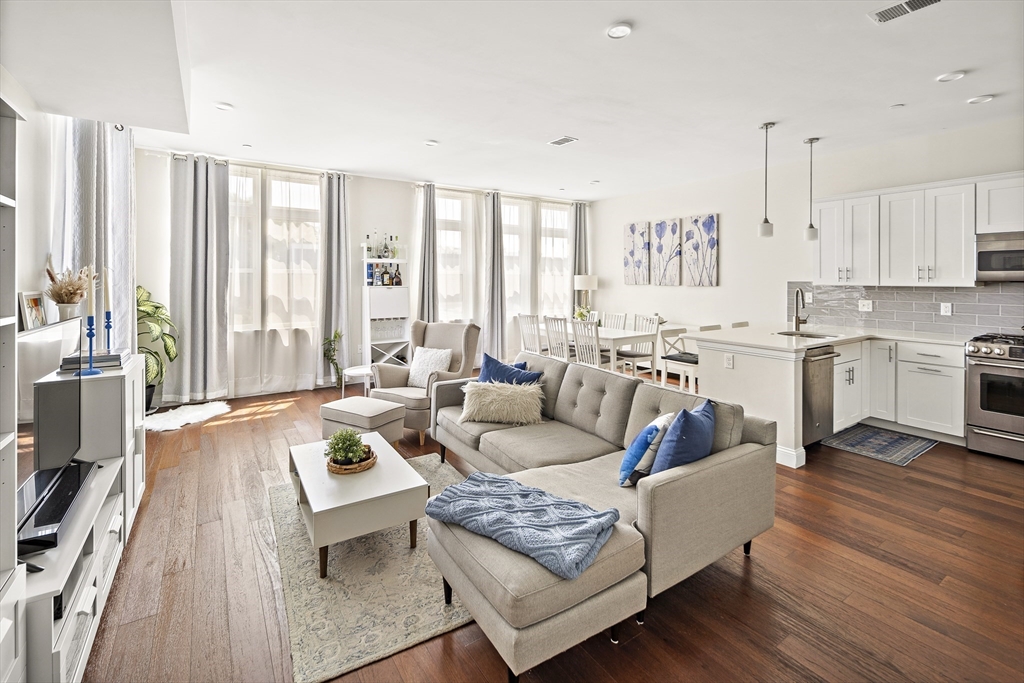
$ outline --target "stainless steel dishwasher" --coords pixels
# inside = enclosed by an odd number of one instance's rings
[[[834,351],[834,346],[824,346],[807,349],[803,361],[803,445],[814,443],[833,434],[834,416],[834,382],[833,377],[834,359],[840,355]]]

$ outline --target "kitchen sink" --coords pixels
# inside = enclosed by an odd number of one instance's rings
[[[837,337],[834,335],[826,335],[822,334],[798,331],[784,331],[776,333],[777,334],[783,336],[799,337],[815,339],[833,339]]]

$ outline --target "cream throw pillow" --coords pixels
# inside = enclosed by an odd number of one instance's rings
[[[410,369],[407,386],[414,387],[426,388],[430,375],[434,372],[448,371],[451,361],[452,349],[437,349],[425,347],[419,347],[415,352]]]
[[[458,422],[488,422],[517,425],[527,425],[540,423],[543,394],[543,388],[540,383],[526,384],[483,383],[473,381],[464,385],[463,390],[466,394],[462,413]]]

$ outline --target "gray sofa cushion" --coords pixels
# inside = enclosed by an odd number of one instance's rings
[[[625,442],[630,443],[642,429],[660,414],[674,412],[678,412],[683,409],[692,410],[701,405],[708,397],[685,393],[648,384],[644,384],[637,389],[631,406],[625,434]],[[711,454],[741,444],[744,419],[742,405],[713,401],[715,412],[715,428],[714,439]]]
[[[430,410],[430,399],[425,388],[415,387],[392,387],[390,388],[381,388],[373,389],[370,393],[370,397],[402,404],[409,410]]]
[[[482,435],[489,432],[512,428],[513,425],[497,423],[481,422],[458,422],[463,410],[456,406],[448,406],[438,410],[437,421],[438,425],[460,441],[475,450],[479,450],[480,439]]]
[[[637,519],[637,489],[633,487],[624,488],[617,485],[619,470],[624,453],[620,450],[588,461],[565,465],[548,466],[507,475],[525,484],[543,489],[555,495],[584,502],[597,510],[616,508],[620,514],[620,522],[631,523]]]
[[[523,628],[541,621],[572,607],[626,578],[643,567],[645,561],[643,537],[635,528],[621,521],[616,523],[612,534],[591,565],[577,578],[570,581],[562,579],[545,568],[531,557],[506,548],[496,541],[476,534],[454,524],[447,524],[428,517],[430,533],[458,565],[470,581],[512,627]]]
[[[544,401],[541,414],[546,418],[550,419],[554,418],[556,399],[567,368],[569,364],[554,358],[528,352],[520,352],[514,362],[526,362],[529,371],[544,373],[540,381],[544,391]]]
[[[623,449],[627,422],[634,394],[638,385],[642,384],[642,380],[600,369],[572,363],[567,369],[559,390],[554,415],[556,420],[583,430]]]
[[[478,450],[506,472],[515,472],[549,465],[573,463],[586,460],[618,450],[616,446],[593,435],[558,421],[546,421],[541,424],[518,427],[499,431],[491,431],[481,436]]]

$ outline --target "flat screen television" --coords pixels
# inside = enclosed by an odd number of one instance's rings
[[[34,390],[33,423],[34,471],[19,489],[17,497],[18,533],[18,556],[24,556],[43,551],[56,546],[65,520],[73,508],[79,493],[93,474],[95,463],[75,460],[81,449],[81,378],[69,373],[48,375],[35,383]]]

